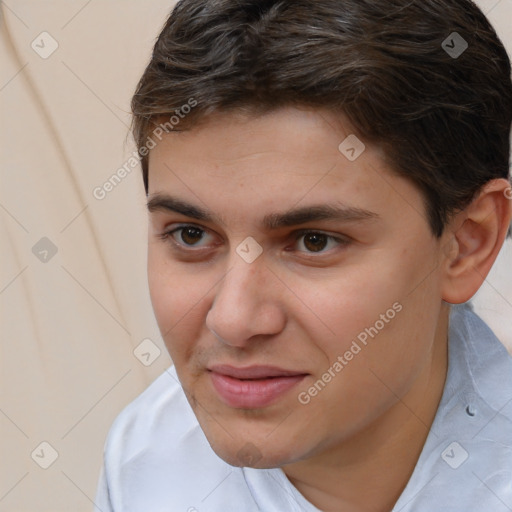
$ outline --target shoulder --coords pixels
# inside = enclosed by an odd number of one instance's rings
[[[129,460],[135,452],[139,452],[144,445],[144,440],[155,440],[162,429],[169,433],[168,441],[191,429],[198,427],[197,421],[188,403],[173,366],[166,370],[138,396],[121,411],[114,421],[109,431],[105,445],[105,458],[117,458],[117,463],[122,464],[124,460]]]
[[[450,337],[451,365],[461,385],[467,391],[469,387],[472,394],[477,395],[486,402],[488,406],[508,419],[512,422],[512,407],[505,407],[512,400],[512,357],[487,324],[474,312],[470,303],[452,307],[450,322]]]
[[[428,436],[413,474],[393,510],[405,512],[429,512],[434,508],[449,512],[456,512],[464,510],[491,510],[495,512],[509,510],[504,503],[512,503],[512,488],[509,483],[512,472],[512,357],[483,320],[473,312],[470,304],[451,306],[448,352],[449,360],[444,392]]]

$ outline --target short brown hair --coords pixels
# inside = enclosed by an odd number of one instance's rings
[[[359,138],[381,145],[394,172],[411,180],[424,195],[429,223],[434,234],[440,236],[451,213],[466,207],[485,183],[494,178],[508,178],[512,113],[512,90],[510,61],[503,45],[485,16],[473,2],[465,0],[181,0],[172,11],[155,44],[150,62],[143,74],[132,100],[133,132],[141,156],[144,184],[148,192],[148,150],[141,152],[156,125],[192,100],[198,104],[182,117],[175,130],[190,129],[216,111],[240,111],[257,114],[287,106],[300,106],[327,109],[346,115]],[[457,44],[464,51],[459,55],[449,51]]]

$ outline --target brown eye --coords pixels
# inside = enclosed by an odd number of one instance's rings
[[[184,250],[190,250],[192,247],[195,250],[206,248],[214,239],[214,237],[204,229],[198,227],[194,225],[183,225],[158,235],[161,239],[165,241],[169,239],[172,239],[174,246]]]
[[[298,252],[308,254],[322,254],[327,253],[336,248],[340,249],[351,242],[346,237],[340,236],[340,237],[317,231],[307,230],[302,230],[296,233],[296,244]]]
[[[193,245],[202,239],[204,234],[203,230],[191,226],[184,228],[180,228],[181,235],[180,237],[183,242],[188,245]]]
[[[326,235],[319,233],[311,233],[304,236],[304,245],[308,251],[315,252],[322,251],[327,245],[329,237]]]

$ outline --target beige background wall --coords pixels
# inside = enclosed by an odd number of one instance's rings
[[[0,512],[78,512],[92,510],[105,435],[116,414],[170,364],[152,314],[146,284],[145,265],[146,221],[142,183],[137,166],[101,200],[93,193],[127,162],[134,148],[128,136],[129,100],[150,53],[155,38],[173,3],[169,0],[81,0],[10,0],[1,3],[0,48],[0,333]],[[512,246],[511,242],[475,300],[479,311],[512,351]],[[512,0],[479,1],[508,46],[512,51]]]

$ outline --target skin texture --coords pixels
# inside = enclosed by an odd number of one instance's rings
[[[258,117],[221,113],[189,131],[169,134],[150,152],[148,200],[165,193],[218,216],[216,221],[201,221],[157,207],[149,214],[148,276],[152,302],[159,327],[187,397],[211,446],[220,457],[234,466],[281,467],[289,479],[307,499],[322,510],[390,511],[413,471],[441,397],[447,369],[447,322],[449,307],[442,299],[462,303],[476,292],[502,244],[511,207],[505,196],[506,180],[496,180],[473,209],[457,214],[441,239],[434,238],[427,223],[422,195],[412,183],[391,173],[379,148],[367,143],[362,155],[350,162],[337,148],[352,131],[347,121],[327,112],[288,108]],[[268,406],[254,409],[228,407],[215,392],[207,366],[226,363],[234,366],[271,365],[308,374],[302,382]],[[306,206],[327,204],[365,209],[376,215],[360,221],[319,220],[269,231],[260,224],[264,216]],[[359,334],[379,321],[395,303],[396,313],[338,373],[305,405],[298,400],[350,347]],[[256,260],[248,264],[235,250],[250,235],[264,250]],[[296,233],[303,228],[340,239],[319,238],[326,244],[318,253],[308,237]],[[187,224],[203,230],[196,242],[179,230],[163,239],[162,235]],[[384,470],[392,459],[393,471]],[[251,461],[241,454],[250,452]]]

